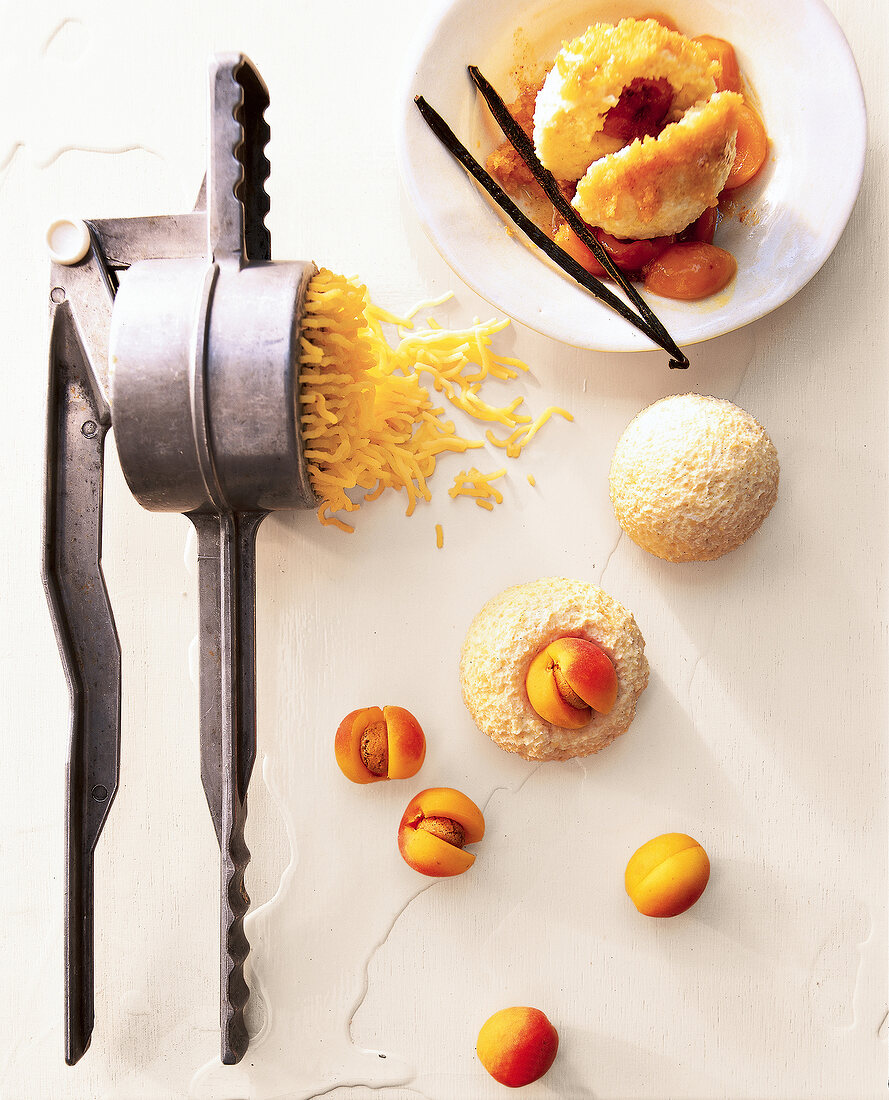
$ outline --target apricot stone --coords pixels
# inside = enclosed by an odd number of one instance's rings
[[[539,1079],[551,1068],[556,1056],[559,1042],[558,1033],[544,1013],[538,1009],[530,1007],[511,1007],[499,1011],[489,1018],[481,1028],[476,1047],[478,1057],[489,1074],[500,1083],[513,1088],[521,1087]]]
[[[417,827],[436,836],[450,844],[461,849],[466,845],[465,832],[459,823],[449,818],[435,817],[429,817],[420,821]]]
[[[464,845],[478,842],[483,838],[485,829],[483,815],[473,801],[453,788],[432,788],[420,792],[409,803],[402,817],[398,831],[398,847],[403,858],[413,869],[432,877],[448,877],[463,873],[475,862],[475,855],[464,850]]]
[[[425,757],[425,738],[422,728],[410,712],[398,706],[360,708],[352,712],[343,719],[335,735],[335,756],[340,769],[351,781],[364,784],[381,780],[407,778],[418,773]]]
[[[380,778],[386,777],[388,770],[388,732],[384,721],[371,724],[365,728],[361,736],[360,751],[361,761],[372,774]]]
[[[618,690],[617,678],[613,663],[601,647],[586,639],[570,636],[557,639],[545,647],[530,664],[526,677],[526,689],[529,701],[539,716],[561,728],[579,729],[593,718],[593,710],[607,715],[614,706]]]
[[[639,912],[652,917],[671,917],[684,912],[697,902],[706,888],[710,874],[709,858],[700,844],[688,835],[680,833],[669,833],[654,838],[637,850],[628,863],[625,874],[626,891]]]

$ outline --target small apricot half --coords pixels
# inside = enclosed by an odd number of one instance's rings
[[[725,288],[735,276],[737,269],[737,261],[729,252],[715,245],[701,241],[691,240],[670,245],[646,270],[644,285],[646,290],[663,297],[682,300],[700,300]]]
[[[342,773],[353,782],[364,784],[381,780],[407,778],[415,775],[423,764],[426,745],[423,730],[414,716],[403,708],[395,706],[361,708],[352,712],[340,723],[335,736],[335,756]]]
[[[593,710],[606,715],[613,708],[617,695],[618,686],[616,673],[610,658],[598,645],[583,638],[563,637],[550,643],[531,662],[526,675],[526,689],[531,705],[540,717],[561,728],[576,729],[586,725],[592,717]]]
[[[479,1032],[476,1049],[478,1057],[489,1074],[501,1084],[515,1088],[529,1084],[541,1078],[551,1067],[557,1054],[559,1039],[557,1031],[543,1012],[535,1008],[519,1006],[500,1010],[488,1019]]]
[[[734,48],[730,42],[717,37],[706,35],[699,35],[692,40],[703,46],[709,58],[719,61],[720,71],[716,79],[716,85],[717,91],[729,91],[743,93],[743,85],[736,54]]]
[[[553,238],[554,242],[583,268],[592,275],[599,277],[607,275],[606,270],[594,254],[583,242],[570,226],[563,222],[556,232]]]
[[[636,851],[629,861],[625,874],[626,891],[639,912],[652,917],[670,917],[683,913],[697,902],[706,888],[710,874],[710,860],[699,843],[688,835],[680,833],[667,833],[652,839]]]
[[[736,145],[736,153],[734,162],[724,186],[726,190],[735,189],[749,182],[760,170],[767,157],[769,148],[769,140],[763,121],[759,115],[746,101],[740,108]]]
[[[483,815],[474,802],[457,790],[450,788],[430,788],[419,793],[410,802],[404,812],[398,830],[398,847],[403,858],[412,868],[423,874],[433,877],[448,877],[463,873],[475,862],[475,854],[465,851],[464,845],[479,842],[484,837],[485,827]]]

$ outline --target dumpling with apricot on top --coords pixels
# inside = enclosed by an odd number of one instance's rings
[[[563,760],[597,753],[627,730],[635,714],[637,700],[647,683],[649,670],[642,636],[631,613],[596,585],[564,578],[547,578],[509,588],[486,603],[471,624],[461,651],[460,672],[464,700],[478,728],[505,750],[532,760]]]

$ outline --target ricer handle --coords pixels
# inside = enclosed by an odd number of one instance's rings
[[[252,62],[244,54],[221,54],[212,59],[210,77],[210,143],[208,169],[208,245],[210,253],[218,262],[234,260],[240,263],[271,260],[271,238],[264,221],[270,205],[265,186],[271,167],[264,151],[271,133],[263,115],[269,104],[268,90]]]
[[[93,906],[94,850],[118,786],[120,735],[121,681],[120,647],[101,568],[101,542],[104,438],[111,423],[110,410],[88,356],[96,347],[84,348],[79,325],[61,279],[54,279],[50,347],[43,564],[43,578],[71,699],[70,749],[67,768],[65,961],[66,1061],[73,1066],[89,1046],[94,1020],[94,977]],[[102,314],[111,308],[101,284],[98,296],[80,298],[81,321],[87,333],[97,326],[103,330]],[[103,278],[88,270],[92,260],[86,259],[70,280],[73,285]]]
[[[256,752],[255,595],[255,541],[258,528],[267,512],[245,513],[189,513],[197,533],[199,600],[199,671],[201,775],[221,852],[220,909],[221,1059],[226,1065],[241,1061],[249,1043],[243,1012],[249,995],[243,966],[250,948],[242,927],[250,903],[243,881],[250,854],[245,842],[246,794]]]

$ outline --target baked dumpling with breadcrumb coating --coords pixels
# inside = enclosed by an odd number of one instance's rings
[[[716,205],[735,158],[735,140],[742,97],[734,92],[719,92],[702,105],[689,109],[678,122],[670,124],[656,137],[645,137],[593,162],[578,184],[572,205],[587,223],[623,238],[646,239],[679,233],[708,208]]]
[[[626,428],[615,449],[610,470],[610,494],[619,524],[634,542],[656,556],[671,562],[711,561],[737,548],[759,528],[777,500],[780,469],[776,450],[766,431],[750,414],[728,401],[696,393],[666,397],[642,410]]]
[[[614,25],[597,23],[561,49],[535,102],[534,143],[541,162],[559,179],[577,183],[572,204],[586,222],[624,239],[648,239],[678,233],[716,203],[734,162],[739,113],[744,98],[732,91],[716,91],[720,66],[699,43],[652,20],[625,19]],[[650,129],[628,141],[609,122],[612,111],[634,94],[644,112],[649,94],[660,103]]]

